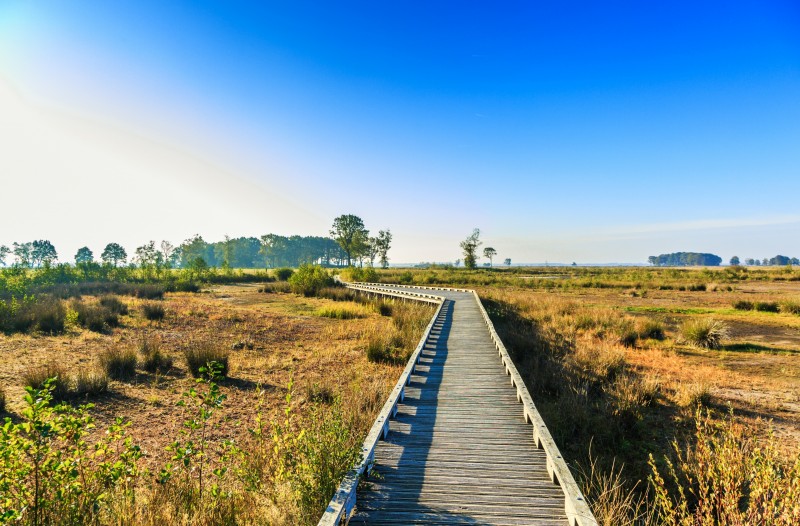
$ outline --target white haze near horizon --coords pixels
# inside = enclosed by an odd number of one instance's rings
[[[310,202],[284,196],[260,174],[249,174],[212,160],[211,152],[198,153],[177,140],[169,144],[106,122],[98,122],[78,113],[32,103],[8,81],[0,81],[0,159],[2,219],[0,226],[0,245],[48,238],[58,249],[61,261],[70,261],[78,248],[87,244],[97,255],[109,241],[121,243],[132,255],[134,248],[150,240],[166,239],[176,244],[197,233],[209,241],[217,241],[225,236],[258,236],[270,232],[288,235],[325,235],[336,213],[359,213],[330,203]],[[580,231],[559,229],[558,224],[536,226],[529,237],[520,236],[518,224],[511,235],[504,235],[506,227],[476,210],[475,224],[453,225],[444,211],[442,221],[426,228],[393,212],[388,225],[374,225],[385,218],[363,217],[369,228],[391,228],[395,235],[391,257],[394,262],[452,261],[460,257],[457,242],[475,226],[483,227],[483,241],[497,249],[496,263],[508,257],[517,262],[637,263],[646,261],[647,256],[676,251],[714,252],[726,259],[733,255],[763,258],[780,254],[799,256],[797,240],[800,215],[651,224],[644,218],[631,218],[632,226],[597,229],[589,225]]]

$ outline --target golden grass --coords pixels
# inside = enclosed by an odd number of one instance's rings
[[[0,335],[0,351],[6,359],[0,362],[0,388],[6,392],[10,413],[21,411],[22,385],[18,378],[21,371],[55,361],[68,372],[97,367],[99,356],[112,349],[138,349],[146,338],[164,358],[175,364],[167,370],[146,371],[141,360],[134,378],[124,382],[112,380],[108,385],[110,395],[98,398],[93,413],[101,430],[116,414],[131,419],[130,434],[145,454],[141,465],[155,472],[172,456],[164,448],[181,433],[183,414],[176,406],[182,394],[195,384],[181,356],[196,341],[213,341],[230,352],[230,379],[222,381],[222,388],[228,397],[224,404],[225,425],[210,430],[209,440],[244,440],[253,424],[256,403],[266,424],[280,418],[286,408],[285,398],[290,379],[295,383],[291,407],[299,422],[305,422],[315,404],[327,406],[337,398],[355,437],[363,437],[403,367],[368,361],[365,351],[368,341],[377,334],[391,334],[399,352],[408,353],[415,346],[432,313],[432,309],[393,305],[394,318],[380,315],[376,308],[355,304],[346,305],[364,316],[356,319],[341,319],[315,316],[318,311],[343,305],[330,300],[258,292],[258,285],[233,285],[215,287],[210,294],[168,293],[163,302],[169,314],[159,325],[153,325],[142,315],[142,300],[129,299],[129,315],[121,318],[122,325],[105,334],[76,329],[62,336]],[[272,485],[267,493],[246,493],[235,485],[228,487],[238,496],[230,502],[236,508],[238,524],[292,524],[317,522],[301,516],[293,500],[298,497],[281,484]],[[118,503],[119,524],[219,524],[224,510],[188,515],[178,513],[170,503],[177,495],[154,488],[142,488],[135,519],[125,520],[135,511]]]

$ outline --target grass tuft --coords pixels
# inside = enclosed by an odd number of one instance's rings
[[[139,343],[138,348],[141,359],[140,365],[142,369],[150,373],[162,373],[168,371],[173,367],[174,361],[172,357],[164,353],[161,348],[161,343],[159,339],[153,336],[143,335]]]
[[[365,313],[350,307],[322,307],[315,312],[317,316],[343,320],[362,318],[366,317]]]
[[[52,396],[55,401],[60,401],[67,400],[70,395],[70,379],[65,368],[52,362],[47,364],[29,369],[23,373],[22,378],[24,386],[36,389],[42,389],[46,380],[54,377]]]
[[[208,341],[199,341],[194,343],[183,352],[190,372],[194,377],[198,378],[203,376],[200,368],[206,367],[208,363],[213,362],[219,364],[222,368],[220,372],[223,376],[227,376],[229,368],[229,351],[220,347],[214,345]]]
[[[151,321],[160,321],[164,318],[166,313],[165,309],[163,305],[157,302],[147,302],[142,305],[142,311],[145,318]]]
[[[780,312],[789,314],[800,315],[800,301],[794,300],[787,300],[780,303]]]
[[[96,396],[108,392],[109,379],[107,375],[102,373],[80,371],[75,378],[74,395],[81,397],[85,397]]]
[[[709,318],[689,319],[681,326],[681,335],[685,342],[696,347],[708,349],[718,349],[721,345],[724,339],[728,337],[729,331],[728,326],[720,321]]]
[[[131,349],[119,348],[105,350],[99,357],[100,365],[109,377],[116,380],[128,380],[134,377],[136,372],[137,359],[135,351]]]
[[[99,300],[99,304],[109,310],[109,311],[119,315],[128,315],[128,308],[127,304],[121,301],[117,296],[111,295],[104,295]]]

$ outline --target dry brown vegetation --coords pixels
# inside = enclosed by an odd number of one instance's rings
[[[119,312],[118,325],[97,333],[83,328],[68,310],[66,332],[58,337],[40,333],[0,335],[0,387],[6,396],[6,410],[16,420],[24,408],[24,378],[54,367],[63,379],[86,386],[107,382],[107,390],[91,391],[69,397],[74,403],[84,400],[96,404],[90,411],[101,431],[121,416],[130,420],[129,434],[145,453],[139,464],[155,475],[175,454],[165,448],[179,437],[186,419],[186,409],[177,406],[184,394],[196,385],[185,355],[200,350],[228,356],[228,377],[218,383],[226,397],[221,425],[209,430],[211,441],[226,439],[253,446],[251,430],[260,425],[270,437],[272,421],[285,424],[288,386],[293,385],[289,405],[293,421],[290,426],[305,426],[311,435],[322,420],[314,415],[337,402],[354,441],[362,440],[402,368],[391,363],[369,361],[366,350],[370,342],[389,333],[400,354],[409,355],[433,311],[422,305],[393,305],[394,317],[383,316],[378,307],[282,293],[262,294],[256,284],[219,286],[200,294],[170,293],[159,303],[165,314],[162,320],[149,320],[145,309],[154,302],[130,298],[102,301]],[[299,496],[285,489],[286,495],[262,490],[249,496],[247,503],[234,499],[229,505],[239,509],[220,516],[198,510],[184,516],[174,516],[176,494],[158,490],[140,497],[141,509],[135,513],[126,508],[130,523],[214,524],[235,513],[237,524],[275,524],[316,523],[316,519],[303,514]],[[138,361],[133,374],[126,374],[130,356]],[[82,306],[100,305],[100,301],[85,296]],[[342,308],[359,316],[330,316]],[[267,478],[274,466],[261,466]]]

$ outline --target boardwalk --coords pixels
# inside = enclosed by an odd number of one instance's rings
[[[349,524],[484,524],[513,525],[526,524],[567,526],[570,522],[565,511],[565,489],[550,477],[554,463],[549,463],[545,450],[538,446],[516,388],[512,386],[475,296],[470,292],[405,288],[385,286],[384,290],[400,293],[414,292],[440,295],[446,298],[404,391],[404,399],[395,405],[396,415],[389,421],[388,432],[374,448],[374,462],[372,472],[358,491],[355,512]],[[590,514],[583,513],[583,521],[572,515],[575,524],[595,524]]]

